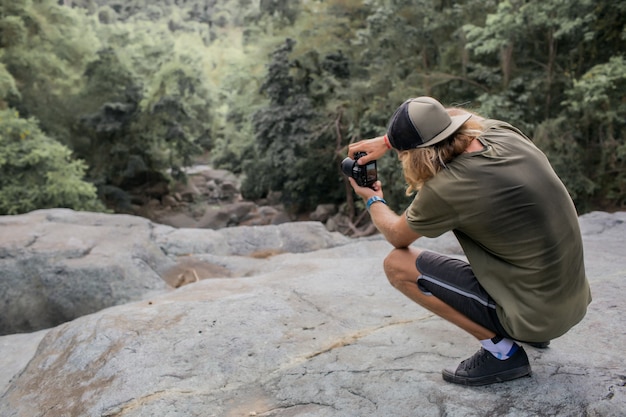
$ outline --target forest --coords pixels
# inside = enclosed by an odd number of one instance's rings
[[[350,142],[383,135],[390,115],[407,98],[430,94],[449,106],[461,106],[486,117],[504,120],[522,129],[544,151],[568,189],[580,213],[596,210],[624,210],[626,199],[626,2],[601,0],[49,0],[0,0],[0,215],[17,214],[43,208],[64,207],[81,210],[133,213],[133,207],[168,194],[173,183],[185,181],[184,168],[202,162],[240,175],[242,197],[255,201],[277,192],[286,208],[297,214],[323,203],[343,204],[353,217],[363,211],[338,167]],[[387,201],[395,210],[402,210],[409,202],[398,160],[390,153],[377,162]]]

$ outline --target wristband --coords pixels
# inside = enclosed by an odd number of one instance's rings
[[[371,205],[375,203],[380,201],[386,205],[387,203],[384,199],[378,196],[371,196],[367,201],[366,205],[366,209],[369,211]]]
[[[391,149],[392,147],[390,143],[387,135],[385,134],[383,138],[384,140],[385,146],[386,144],[387,149]]]

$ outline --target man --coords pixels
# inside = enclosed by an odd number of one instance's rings
[[[446,109],[432,97],[420,97],[406,100],[390,118],[386,135],[349,145],[349,153],[366,152],[358,164],[378,159],[389,149],[396,149],[408,185],[407,194],[417,193],[409,207],[399,216],[386,206],[380,180],[371,188],[358,186],[350,177],[351,186],[365,202],[375,226],[394,247],[384,261],[384,270],[391,284],[415,302],[476,337],[482,346],[478,352],[454,369],[443,369],[442,376],[445,381],[467,385],[485,385],[531,375],[531,367],[520,341],[538,347],[547,347],[549,341],[564,334],[584,317],[591,295],[584,268],[582,243],[576,210],[566,189],[553,170],[544,154],[519,130],[505,122],[485,119],[461,109]],[[421,236],[435,237],[452,230],[470,263],[409,246]]]

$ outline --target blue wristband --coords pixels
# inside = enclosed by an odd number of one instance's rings
[[[367,201],[366,205],[366,209],[369,211],[371,205],[379,201],[385,204],[386,206],[387,202],[384,199],[378,196],[371,196]]]

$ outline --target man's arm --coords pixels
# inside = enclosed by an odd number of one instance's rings
[[[399,216],[382,201],[383,197],[382,183],[378,180],[373,184],[373,188],[358,186],[356,182],[352,177],[348,179],[354,190],[363,200],[367,204],[371,197],[378,200],[369,204],[368,209],[372,221],[378,230],[382,233],[386,240],[396,248],[403,248],[407,247],[421,236],[410,228],[405,213]]]
[[[378,202],[371,205],[369,210],[371,219],[376,227],[384,236],[386,240],[396,248],[403,248],[407,247],[422,236],[411,229],[408,223],[405,212],[399,216],[395,213],[384,203]]]

